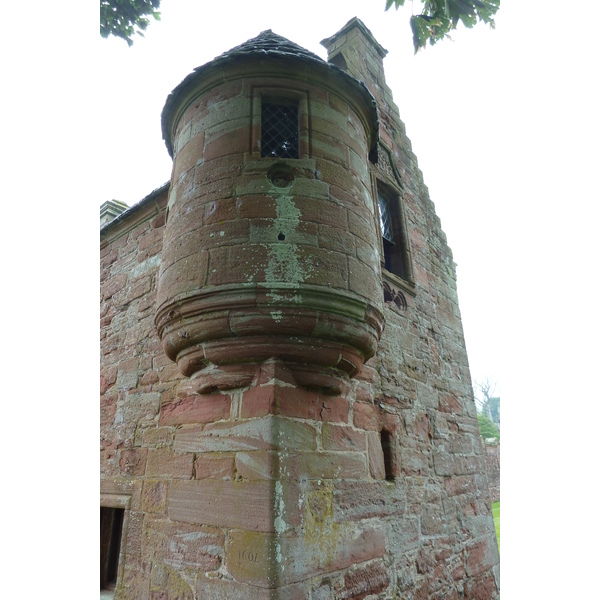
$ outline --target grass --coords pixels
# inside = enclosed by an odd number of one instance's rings
[[[497,538],[498,548],[500,551],[500,501],[492,503],[492,510]]]

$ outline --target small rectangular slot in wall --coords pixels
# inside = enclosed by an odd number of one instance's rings
[[[380,431],[382,451],[383,450],[384,459],[385,479],[392,482],[395,478],[395,456],[394,439],[391,433],[385,430]]]
[[[101,507],[100,510],[100,590],[114,590],[116,585],[118,570],[118,565],[124,517],[124,509],[119,508]]]

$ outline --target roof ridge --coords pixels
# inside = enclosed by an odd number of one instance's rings
[[[263,31],[258,35],[227,51],[216,58],[215,60],[226,58],[236,55],[255,53],[276,54],[293,55],[307,57],[323,62],[327,62],[322,58],[292,41],[268,29]]]

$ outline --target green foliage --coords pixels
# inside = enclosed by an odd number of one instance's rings
[[[492,503],[492,512],[494,521],[497,540],[498,548],[500,551],[500,501]]]
[[[484,414],[478,414],[478,421],[480,433],[483,438],[493,438],[500,439],[500,432],[491,420]]]
[[[422,14],[411,16],[410,23],[413,34],[413,42],[415,53],[426,45],[428,41],[431,46],[449,36],[450,31],[455,29],[460,21],[469,29],[481,20],[492,28],[496,27],[494,17],[500,6],[500,0],[420,0],[423,5]],[[405,4],[405,0],[386,0],[386,12],[393,6],[397,9]]]
[[[150,21],[148,17],[152,17],[156,20],[160,20],[160,14],[158,10],[161,0],[100,0],[100,30],[101,36],[106,38],[110,35],[124,39],[130,47],[133,43],[132,37],[137,34],[143,37],[142,30],[146,30]]]

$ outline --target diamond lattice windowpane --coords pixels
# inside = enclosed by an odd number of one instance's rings
[[[266,157],[291,158],[299,158],[298,142],[299,138],[298,125],[298,106],[293,104],[278,104],[263,102],[261,113],[261,156]]]

